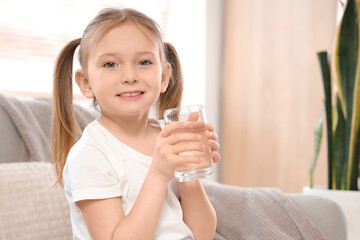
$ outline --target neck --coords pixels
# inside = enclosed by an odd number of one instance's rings
[[[106,116],[102,115],[99,119],[99,122],[109,131],[114,135],[119,138],[119,136],[123,136],[120,138],[129,137],[143,137],[146,135],[148,128],[148,114],[145,114],[141,116],[129,116],[125,118],[113,118]]]
[[[103,115],[100,117],[99,121],[112,135],[123,143],[143,154],[149,156],[153,156],[155,145],[156,139],[160,133],[160,129],[149,124],[148,123],[148,118],[149,114],[147,113],[140,116],[135,116],[123,118],[110,118]]]

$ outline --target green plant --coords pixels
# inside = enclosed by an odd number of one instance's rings
[[[345,10],[336,34],[334,45],[331,53],[327,51],[317,53],[321,69],[325,96],[325,110],[321,115],[315,130],[315,153],[310,175],[310,187],[313,187],[313,174],[321,143],[324,114],[326,113],[326,121],[328,156],[328,189],[354,190],[358,190],[359,165],[360,149],[360,133],[359,129],[360,115],[360,58],[359,35],[360,31],[359,26],[360,0],[348,0]]]

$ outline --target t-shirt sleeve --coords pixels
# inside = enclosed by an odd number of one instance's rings
[[[102,199],[122,196],[125,186],[124,180],[114,169],[108,156],[107,156],[96,146],[89,144],[80,144],[75,149],[71,149],[67,161],[67,174],[63,175],[68,177],[64,180],[68,183],[68,187],[71,192],[73,201],[74,202],[87,199]]]

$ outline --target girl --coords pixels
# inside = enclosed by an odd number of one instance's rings
[[[143,14],[131,9],[104,9],[86,28],[81,39],[74,40],[67,44],[60,53],[56,63],[54,77],[54,110],[52,144],[53,156],[59,183],[64,185],[64,190],[70,209],[74,239],[124,239],[128,240],[161,239],[167,240],[180,239],[212,239],[216,226],[216,215],[199,180],[181,183],[173,182],[173,172],[178,169],[186,169],[200,163],[204,159],[194,156],[184,156],[178,153],[188,151],[202,151],[209,146],[201,145],[201,137],[190,131],[195,128],[207,128],[214,163],[219,161],[217,137],[211,125],[193,122],[171,124],[161,129],[158,122],[149,119],[150,108],[156,103],[158,119],[161,119],[165,109],[180,106],[182,91],[182,72],[175,49],[169,44],[162,41],[161,34],[158,26],[154,21]],[[100,117],[88,125],[77,142],[77,137],[79,133],[72,109],[72,64],[74,52],[80,44],[79,59],[82,69],[75,72],[75,80],[83,95],[88,98],[93,98],[100,108]]]

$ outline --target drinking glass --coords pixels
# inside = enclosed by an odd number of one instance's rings
[[[174,175],[176,179],[180,182],[190,181],[190,180],[206,178],[210,177],[213,174],[214,170],[212,166],[211,148],[208,145],[207,130],[205,129],[194,129],[191,131],[201,135],[202,143],[206,146],[208,146],[204,152],[192,151],[188,151],[179,154],[186,155],[193,155],[200,156],[204,157],[205,161],[201,164],[197,164],[191,169],[187,169],[175,171]],[[170,109],[164,110],[164,119],[165,125],[171,124],[175,122],[182,121],[202,122],[206,122],[205,108],[201,105],[192,105],[190,106],[185,106],[177,108]],[[195,115],[193,114],[198,113]]]

